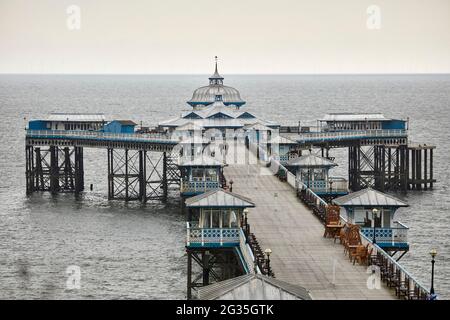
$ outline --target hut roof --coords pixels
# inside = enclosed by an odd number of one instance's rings
[[[311,297],[306,289],[300,286],[290,284],[280,280],[258,274],[248,274],[222,281],[198,289],[198,298],[202,300],[219,300],[223,299],[244,300],[311,300]]]
[[[379,207],[404,207],[408,206],[408,204],[397,198],[387,194],[378,191],[371,188],[367,188],[356,192],[351,193],[347,195],[334,199],[333,203],[344,207],[349,206],[356,206]]]
[[[240,208],[255,207],[255,205],[250,199],[240,195],[221,189],[215,189],[204,193],[187,199],[186,204],[187,207],[205,208]]]

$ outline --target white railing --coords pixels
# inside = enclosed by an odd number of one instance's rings
[[[245,263],[247,267],[248,271],[248,273],[252,273],[251,274],[255,273],[254,266],[254,257],[251,250],[250,246],[246,243],[246,238],[244,233],[242,229],[240,229],[240,239],[239,248],[241,252],[242,256],[244,260],[243,263]]]
[[[213,245],[217,245],[221,246],[225,244],[230,244],[238,246],[240,241],[239,228],[201,228],[194,226],[189,222],[187,222],[187,236],[186,240],[187,246],[195,245],[198,246]]]
[[[308,186],[311,190],[317,193],[334,193],[332,192],[348,193],[348,182],[346,179],[333,177],[334,178],[329,178],[327,181],[323,180],[304,182],[304,184]]]
[[[400,272],[401,279],[405,281],[407,286],[414,289],[416,295],[421,296],[429,296],[430,294],[429,290],[418,281],[392,257],[389,254],[376,244],[373,244],[371,239],[366,236],[362,233],[360,233],[361,235],[362,244],[365,245],[369,244],[373,249],[372,256],[381,256],[391,265]]]
[[[402,129],[397,129],[387,130],[380,129],[376,130],[359,130],[353,131],[331,132],[325,132],[303,133],[296,137],[296,140],[301,143],[313,141],[323,141],[332,140],[336,141],[352,139],[377,138],[383,138],[390,137],[394,138],[405,137],[407,136],[407,131]]]
[[[28,129],[26,135],[27,137],[34,138],[63,139],[75,139],[98,140],[111,140],[133,142],[151,142],[178,143],[178,140],[172,138],[165,134],[159,133],[150,133],[152,134],[145,133],[141,134],[129,133],[131,134],[123,133],[112,133],[97,131],[88,131],[54,130],[32,130]]]
[[[287,181],[289,185],[295,189],[296,189],[298,185],[297,182],[296,176],[292,173],[288,171],[287,172]]]

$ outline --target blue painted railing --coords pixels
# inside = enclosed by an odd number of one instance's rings
[[[220,187],[219,182],[215,181],[181,181],[180,192],[183,193],[194,193],[205,192],[210,190],[219,188]]]
[[[109,133],[98,131],[85,131],[79,130],[75,131],[65,130],[32,130],[28,129],[26,133],[26,138],[51,139],[82,140],[114,141],[121,142],[161,143],[170,144],[179,144],[178,140],[172,138],[165,134],[156,133],[146,134]]]
[[[390,245],[394,247],[397,246],[408,246],[408,236],[407,238],[409,228],[399,222],[395,221],[392,227],[388,228],[375,228],[375,238],[376,242],[380,244],[381,246]],[[374,228],[370,227],[362,227],[361,231],[368,239],[373,239]]]
[[[186,243],[188,247],[210,247],[233,246],[239,246],[240,242],[240,228],[200,228],[190,222],[187,222],[187,234]]]
[[[333,132],[325,132],[303,133],[296,137],[295,136],[295,140],[300,143],[315,142],[337,141],[354,140],[364,139],[391,138],[407,138],[407,131],[402,129],[384,130],[380,129],[378,130],[361,130],[355,131]]]

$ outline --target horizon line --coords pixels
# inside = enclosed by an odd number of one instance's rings
[[[327,75],[325,76],[344,75],[450,75],[450,72],[438,72],[430,73],[426,72],[396,73],[384,73],[378,72],[376,73],[229,73],[227,75],[235,76],[234,75],[240,76],[243,75],[247,76],[251,75],[262,76],[270,75],[271,76],[320,76]],[[20,72],[16,73],[4,72],[6,73],[0,72],[0,75],[70,75],[77,76],[75,75],[92,76],[160,76],[202,76],[209,75],[209,73],[32,73]]]

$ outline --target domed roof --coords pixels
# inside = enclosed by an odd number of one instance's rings
[[[216,58],[215,71],[213,75],[209,78],[210,84],[207,86],[201,87],[195,90],[191,99],[187,103],[193,107],[198,106],[207,106],[217,101],[222,101],[226,105],[235,105],[239,107],[245,104],[245,101],[241,99],[239,91],[235,88],[223,85],[223,77],[218,73],[217,62],[217,56]]]

